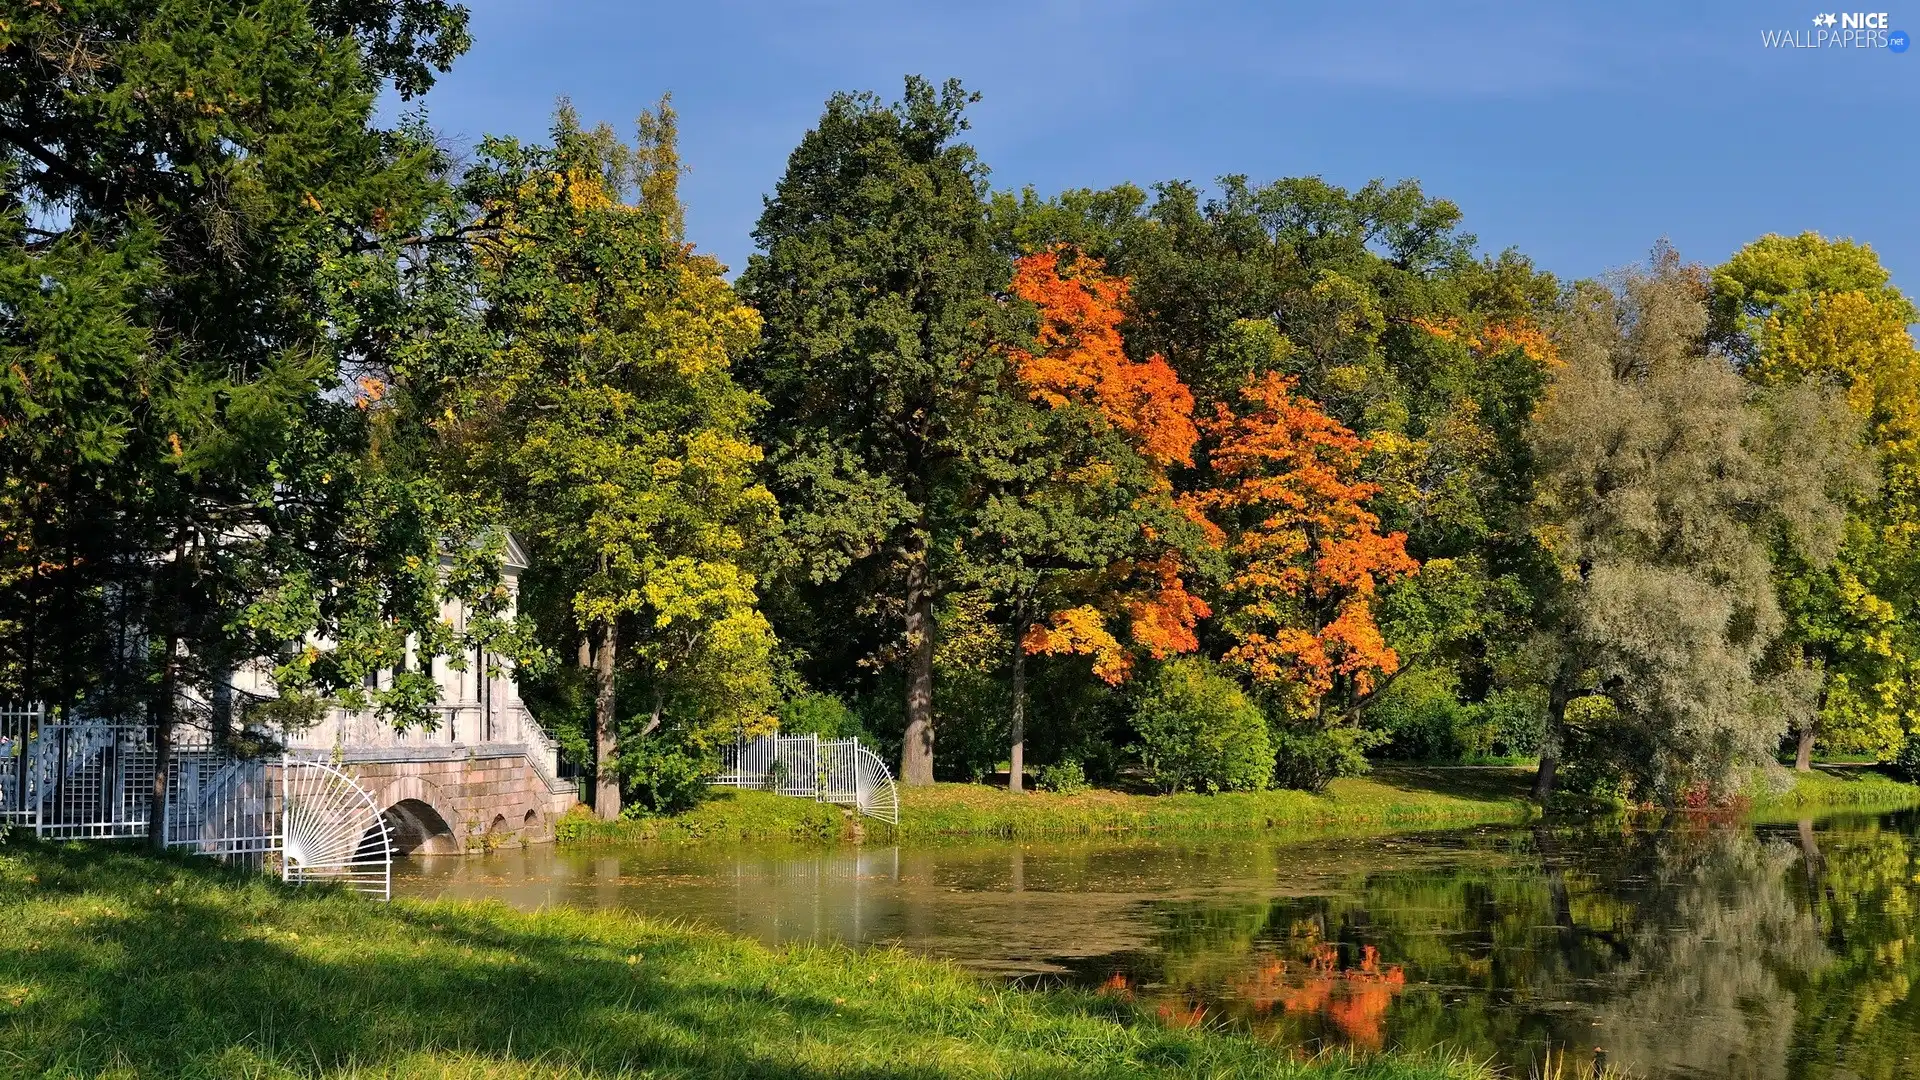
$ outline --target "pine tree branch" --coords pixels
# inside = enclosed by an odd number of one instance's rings
[[[0,140],[18,149],[42,163],[50,173],[75,186],[96,194],[104,193],[106,187],[97,180],[52,151],[39,144],[29,132],[5,122],[0,122]]]

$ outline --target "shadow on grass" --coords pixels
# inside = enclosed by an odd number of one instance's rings
[[[1369,775],[1376,781],[1401,790],[1477,800],[1523,800],[1529,798],[1535,771],[1532,766],[1473,766],[1447,767],[1379,766]]]
[[[1889,765],[1873,762],[1844,762],[1840,763],[1814,763],[1811,767],[1812,772],[1833,780],[1847,782],[1866,782],[1877,783],[1890,780],[1897,781],[1905,780]]]
[[[354,896],[307,893],[188,860],[161,860],[100,846],[0,846],[0,1075],[45,1076],[381,1075],[386,1076],[660,1076],[929,1078],[953,1075],[1096,1076],[1238,1073],[1256,1049],[1228,1039],[1219,1045],[1138,1021],[1129,1006],[1084,995],[1015,995],[895,954],[805,948],[776,954],[725,937],[677,931],[626,917],[560,911],[521,915],[496,905],[376,904]]]

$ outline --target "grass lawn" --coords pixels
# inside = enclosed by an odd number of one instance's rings
[[[51,846],[28,841],[0,845],[0,1076],[153,1078],[386,1077],[454,1078],[597,1077],[861,1078],[868,1080],[931,1080],[942,1077],[1365,1077],[1377,1080],[1469,1080],[1490,1075],[1471,1063],[1392,1057],[1298,1061],[1284,1050],[1231,1034],[1167,1026],[1124,1001],[1082,993],[1019,991],[904,953],[825,947],[772,950],[741,940],[613,913],[515,912],[499,905],[372,901],[328,892],[292,890],[255,875],[182,860],[163,861],[103,844]]]
[[[1877,810],[1896,809],[1920,805],[1920,787],[1895,780],[1871,768],[1863,767],[1836,767],[1816,765],[1811,773],[1791,773],[1794,785],[1786,791],[1774,791],[1759,782],[1753,800],[1753,811],[1756,816],[1771,818],[1797,816],[1807,811],[1845,809]]]
[[[1381,768],[1368,777],[1336,780],[1323,795],[1287,790],[1235,794],[1150,796],[1095,790],[1073,795],[1033,792],[1014,794],[1000,787],[971,784],[944,784],[902,790],[901,823],[897,828],[855,817],[829,805],[757,792],[723,792],[686,814],[607,823],[570,819],[563,823],[563,836],[570,841],[825,839],[851,838],[858,830],[875,839],[928,839],[944,837],[1078,835],[1139,830],[1376,829],[1529,820],[1535,812],[1525,798],[1532,770],[1494,767],[1469,769]]]

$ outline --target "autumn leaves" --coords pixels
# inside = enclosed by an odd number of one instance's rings
[[[1213,416],[1196,419],[1193,395],[1163,358],[1130,359],[1120,336],[1128,285],[1070,247],[1058,247],[1024,256],[1017,263],[1010,292],[1039,313],[1032,351],[1012,350],[1013,370],[1029,396],[1055,409],[1074,409],[1119,433],[1154,470],[1137,497],[1193,524],[1188,544],[1145,526],[1135,554],[1122,569],[1104,568],[1109,587],[1078,603],[1040,614],[1021,642],[1028,654],[1086,654],[1100,678],[1115,684],[1128,678],[1133,662],[1109,624],[1124,620],[1132,646],[1158,659],[1198,650],[1200,622],[1213,616],[1226,640],[1223,657],[1281,696],[1290,712],[1311,715],[1339,682],[1360,695],[1399,666],[1373,615],[1377,588],[1418,571],[1402,533],[1385,534],[1367,503],[1379,489],[1359,476],[1370,445],[1295,391],[1294,380],[1271,371],[1247,379],[1235,407],[1218,402]]]

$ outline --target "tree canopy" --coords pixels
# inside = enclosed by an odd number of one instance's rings
[[[1647,265],[1562,282],[1514,251],[1483,252],[1456,205],[1409,180],[1342,187],[1317,177],[997,192],[968,136],[972,93],[912,76],[898,98],[835,93],[772,185],[738,284],[687,235],[677,118],[667,98],[640,112],[631,138],[583,124],[563,101],[544,143],[491,136],[457,160],[418,107],[388,125],[376,103],[417,98],[469,47],[466,10],[440,0],[101,3],[15,5],[0,25],[0,689],[75,714],[146,717],[160,735],[203,723],[217,740],[282,714],[366,708],[399,725],[434,723],[447,667],[511,667],[609,815],[676,809],[700,798],[723,743],[777,724],[864,738],[897,756],[904,781],[1053,775],[1204,791],[1319,785],[1385,758],[1541,760],[1537,789],[1640,802],[1730,798],[1783,753],[1850,752],[1920,763],[1920,358],[1909,329],[1920,313],[1865,244],[1816,236],[1763,236],[1710,270],[1659,244]],[[498,570],[511,532],[533,562],[516,598]],[[263,674],[282,702],[234,694],[241,670]]]

